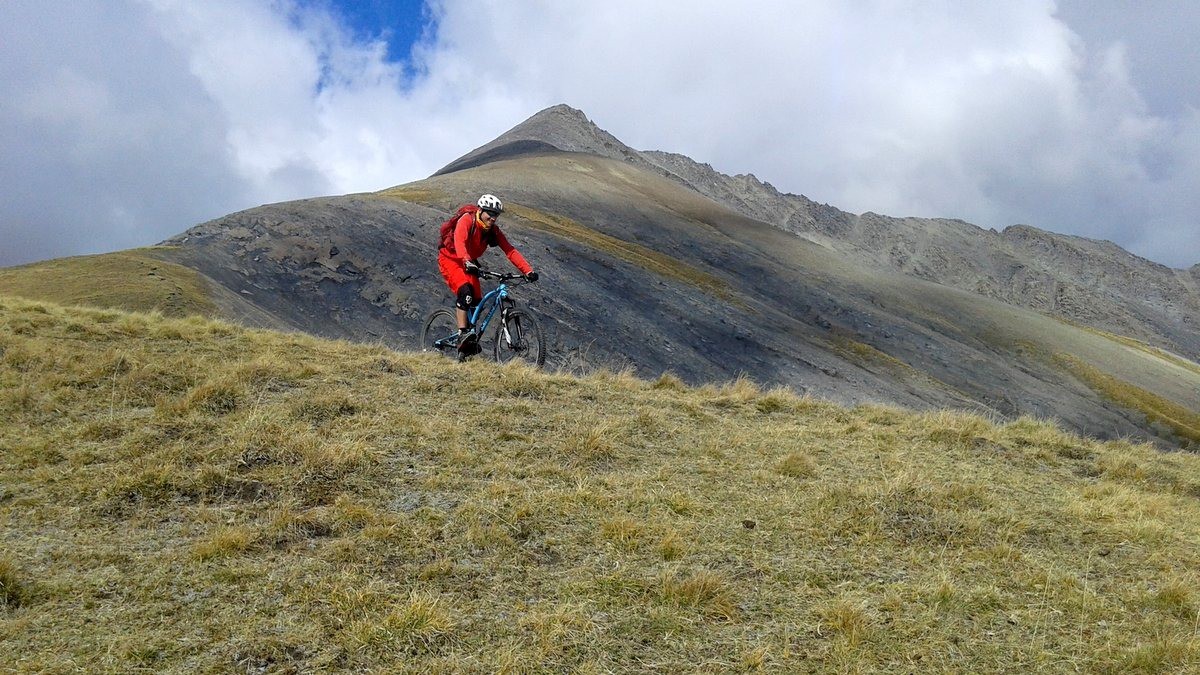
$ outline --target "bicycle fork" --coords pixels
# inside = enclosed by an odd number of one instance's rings
[[[521,329],[519,323],[514,322],[510,325],[509,318],[510,311],[516,304],[505,298],[504,304],[501,310],[500,323],[498,335],[498,340],[502,340],[507,347],[514,350],[519,349],[521,338]]]

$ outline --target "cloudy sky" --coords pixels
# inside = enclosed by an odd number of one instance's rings
[[[421,178],[549,105],[566,102],[633,147],[681,152],[727,173],[752,173],[780,188],[854,212],[953,217],[998,230],[1015,223],[1113,241],[1144,257],[1178,268],[1200,263],[1200,61],[1190,46],[1200,39],[1200,4],[1191,0],[744,0],[594,0],[0,0],[0,265],[152,244],[205,220],[264,203],[311,196],[373,190]]]

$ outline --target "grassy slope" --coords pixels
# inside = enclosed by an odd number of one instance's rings
[[[220,312],[212,300],[208,283],[194,270],[155,258],[151,249],[133,249],[112,253],[56,259],[12,268],[0,269],[0,293],[68,305],[81,305],[137,311],[157,311],[166,316],[179,317],[197,314],[214,318]]]
[[[581,379],[245,329],[195,318],[179,320],[0,299],[0,657],[14,670],[204,671],[339,667],[476,670],[889,670],[896,671],[1155,670],[1200,668],[1200,459],[1122,443],[1095,443],[1026,418],[1003,426],[960,413],[917,415],[876,407],[846,409],[741,382],[689,390],[668,376],[652,383],[605,372]]]

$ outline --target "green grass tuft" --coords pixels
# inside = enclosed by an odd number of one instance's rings
[[[407,599],[397,602],[380,615],[368,616],[353,622],[344,630],[351,643],[359,648],[381,655],[393,655],[414,656],[434,651],[452,639],[455,627],[455,622],[450,612],[438,597],[414,591]]]
[[[16,565],[7,559],[0,558],[0,608],[11,609],[16,609],[27,603],[30,598],[30,590],[28,585],[24,580]]]
[[[817,466],[815,461],[808,454],[798,451],[794,451],[785,456],[778,464],[777,470],[780,474],[794,478],[811,478],[817,476]]]
[[[722,574],[708,570],[699,570],[688,575],[666,574],[661,581],[660,596],[663,602],[697,610],[708,618],[729,621],[734,620],[740,613],[735,599],[736,595],[731,583]]]
[[[258,537],[256,531],[246,526],[235,526],[231,527],[222,527],[195,545],[193,549],[193,555],[199,560],[204,561],[237,554],[249,550]]]

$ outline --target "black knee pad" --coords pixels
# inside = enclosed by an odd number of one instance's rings
[[[458,288],[456,303],[456,307],[465,310],[472,310],[479,302],[479,298],[475,296],[473,287],[469,284],[464,284]]]

